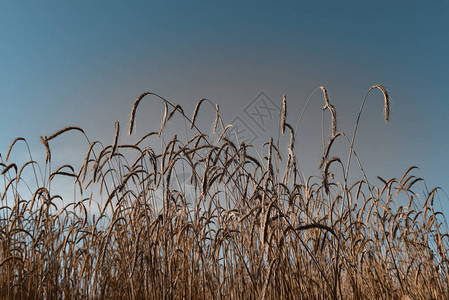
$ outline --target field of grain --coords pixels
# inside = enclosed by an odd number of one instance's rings
[[[449,236],[446,221],[436,204],[442,193],[438,188],[428,189],[417,168],[412,166],[396,178],[385,179],[380,176],[376,182],[369,182],[354,147],[359,123],[363,121],[364,98],[353,132],[338,132],[336,109],[322,86],[324,116],[330,118],[329,138],[324,145],[319,177],[304,175],[295,149],[296,119],[287,113],[287,99],[284,95],[279,122],[279,136],[269,139],[261,149],[255,149],[232,136],[232,126],[223,123],[218,106],[207,100],[199,101],[192,114],[153,93],[145,93],[139,96],[132,107],[128,134],[132,134],[139,119],[139,103],[146,101],[165,110],[160,128],[152,128],[132,144],[121,144],[122,126],[116,121],[115,137],[110,145],[89,140],[81,127],[68,127],[42,138],[46,159],[42,162],[34,161],[30,151],[28,162],[22,163],[11,161],[10,157],[17,147],[27,147],[26,139],[18,138],[1,154],[0,261],[0,298],[9,299],[443,299],[449,294]],[[87,143],[88,147],[77,168],[67,164],[52,165],[52,145],[64,134]],[[368,99],[384,105],[385,121],[389,119],[389,95],[382,85],[373,85],[367,93]],[[213,135],[205,135],[196,125],[203,109],[214,112]],[[70,181],[75,196],[66,200],[53,192],[59,180]],[[164,129],[174,119],[183,120],[186,125],[174,135],[168,136]],[[333,147],[335,140],[342,140],[348,148],[345,157],[333,156]],[[351,174],[362,174],[356,181]]]

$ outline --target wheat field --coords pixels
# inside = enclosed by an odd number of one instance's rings
[[[0,298],[5,299],[442,299],[449,295],[449,236],[445,217],[436,207],[442,193],[439,188],[428,189],[416,166],[412,166],[396,178],[368,180],[354,146],[365,101],[383,101],[385,122],[389,119],[390,102],[388,93],[382,85],[373,85],[364,97],[353,132],[338,131],[336,110],[324,87],[320,87],[324,100],[323,112],[331,124],[319,164],[320,176],[309,176],[303,173],[297,155],[295,136],[298,129],[291,125],[296,121],[287,111],[287,97],[283,97],[279,123],[279,136],[272,137],[258,150],[233,137],[232,125],[223,123],[218,106],[205,99],[199,101],[192,114],[153,93],[143,93],[132,105],[128,134],[135,135],[135,127],[139,120],[139,103],[147,101],[165,111],[159,128],[152,128],[131,144],[120,143],[123,129],[118,121],[115,125],[115,137],[110,145],[90,140],[82,128],[73,125],[41,138],[46,157],[42,162],[34,161],[29,150],[29,160],[24,163],[13,162],[10,157],[17,147],[28,147],[25,139],[17,138],[0,160],[1,183],[0,232]],[[64,134],[88,144],[85,156],[79,157],[80,167],[64,164],[52,165],[52,147]],[[202,110],[214,111],[213,135],[204,134],[197,125]],[[69,182],[75,196],[68,199],[54,192],[60,181]],[[165,128],[175,119],[186,124],[175,135],[168,135]],[[336,139],[345,144],[347,149],[345,157],[332,155]]]

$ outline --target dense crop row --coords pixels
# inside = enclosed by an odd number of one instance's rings
[[[250,146],[232,137],[232,128],[223,124],[217,107],[213,130],[218,133],[212,137],[204,134],[194,125],[199,111],[211,103],[204,100],[199,102],[190,120],[183,109],[152,93],[141,94],[132,108],[129,132],[133,132],[137,109],[142,100],[152,97],[166,105],[161,127],[132,144],[119,144],[120,126],[117,121],[115,138],[110,146],[88,140],[88,149],[78,168],[63,164],[52,170],[51,146],[59,136],[85,132],[79,127],[68,127],[41,139],[48,154],[44,164],[31,160],[20,165],[10,161],[9,156],[23,139],[16,139],[6,154],[1,156],[0,169],[3,187],[0,211],[0,298],[92,299],[173,299],[177,298],[198,299],[329,299],[333,298],[366,299],[440,299],[449,294],[448,270],[448,233],[444,216],[433,208],[439,190],[422,188],[423,179],[415,174],[416,167],[409,168],[401,177],[386,180],[379,177],[378,186],[369,182],[360,166],[362,177],[350,183],[351,168],[357,167],[358,158],[353,148],[363,104],[352,135],[337,131],[335,107],[330,103],[325,89],[321,87],[325,101],[324,109],[330,112],[332,127],[320,166],[322,177],[304,176],[295,152],[295,130],[288,122],[285,96],[279,123],[280,134],[291,138],[285,147],[272,138],[259,151],[263,158],[257,158]],[[63,177],[72,179],[78,198],[64,199],[52,192],[57,180]],[[164,128],[173,118],[181,118],[189,124],[178,134],[167,139]],[[332,147],[336,139],[346,140],[349,158],[332,156]],[[381,85],[370,88],[383,92],[386,121],[389,113],[389,96]]]

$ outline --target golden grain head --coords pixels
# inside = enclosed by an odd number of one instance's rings
[[[286,121],[287,111],[287,107],[286,96],[284,93],[282,103],[281,119],[281,122],[282,134],[285,134]]]
[[[377,84],[370,87],[370,90],[375,89],[379,89],[382,93],[384,97],[384,107],[385,119],[386,123],[389,119],[390,103],[389,95],[387,91],[383,85],[382,85]]]

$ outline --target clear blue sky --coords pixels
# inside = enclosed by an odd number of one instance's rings
[[[154,91],[191,111],[198,99],[205,97],[220,104],[224,117],[239,115],[257,94],[263,91],[278,102],[286,92],[289,103],[289,120],[295,125],[301,109],[314,89],[321,85],[326,87],[339,116],[340,129],[351,132],[364,93],[374,84],[383,84],[390,93],[394,105],[389,125],[382,121],[383,97],[377,92],[370,95],[362,121],[356,146],[370,176],[399,177],[410,165],[419,165],[430,186],[440,185],[449,191],[449,159],[448,119],[449,105],[447,87],[449,76],[449,3],[442,1],[267,1],[251,2],[175,1],[26,1],[1,1],[0,6],[0,91],[1,111],[0,152],[4,154],[14,137],[23,136],[29,140],[34,151],[44,150],[39,143],[39,135],[48,135],[67,125],[82,126],[92,139],[111,143],[115,120],[120,120],[125,129],[133,101],[142,91]],[[319,163],[322,98],[317,94],[301,126],[300,143],[301,155]],[[159,118],[160,111],[146,103],[139,118]]]

